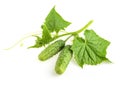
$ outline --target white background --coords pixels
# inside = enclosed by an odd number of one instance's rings
[[[0,85],[120,85],[120,33],[119,28],[120,30],[120,4],[119,0],[0,0]],[[24,46],[20,47],[20,43],[14,48],[10,50],[2,50],[4,49],[11,46],[12,45],[22,37],[23,37],[32,32],[41,32],[40,27],[50,10],[55,4],[56,6],[56,10],[64,17],[63,18],[73,23],[66,29],[69,31],[77,30],[86,24],[89,20],[94,19],[94,23],[87,29],[94,29],[96,32],[98,34],[111,42],[110,46],[107,50],[107,58],[108,58],[114,63],[110,64],[102,64],[95,66],[89,66],[85,65],[83,69],[78,66],[74,61],[74,60],[71,61],[66,71],[63,75],[57,75],[54,71],[54,67],[57,57],[57,55],[50,59],[50,60],[43,62],[39,61],[37,56],[43,48],[35,49],[27,49],[28,46],[34,44],[34,39],[29,38],[22,42]]]

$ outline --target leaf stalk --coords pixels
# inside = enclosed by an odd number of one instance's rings
[[[53,38],[54,40],[61,37],[68,35],[71,35],[72,36],[80,33],[89,27],[93,22],[93,20],[90,20],[86,25],[79,30],[72,32],[67,33],[56,36]]]

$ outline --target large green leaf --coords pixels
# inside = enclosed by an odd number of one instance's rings
[[[73,42],[72,48],[71,48],[73,51],[75,57],[74,57],[77,63],[78,63],[82,68],[84,64],[93,65],[99,64],[104,61],[109,62],[109,61],[106,57],[106,50],[108,46],[110,43],[110,42],[104,39],[99,36],[92,30],[87,30],[84,32],[85,38],[85,39],[82,38],[77,36],[77,38],[76,36]]]
[[[60,30],[64,30],[64,28],[66,28],[69,24],[70,26],[70,22],[66,21],[56,12],[55,8],[54,6],[48,15],[45,20],[45,24],[50,32],[54,32],[54,30],[57,34]]]

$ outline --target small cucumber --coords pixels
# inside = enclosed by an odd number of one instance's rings
[[[68,45],[64,47],[60,53],[56,63],[55,70],[57,74],[61,74],[64,73],[64,72],[66,69],[72,57],[72,51],[70,50],[71,46],[69,45]]]
[[[44,61],[50,58],[54,55],[56,54],[64,47],[65,43],[63,40],[59,40],[55,41],[55,42],[51,44],[47,47],[40,53],[38,57],[40,59],[38,60]]]

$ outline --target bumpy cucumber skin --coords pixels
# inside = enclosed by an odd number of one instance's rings
[[[64,73],[72,57],[72,51],[70,50],[71,46],[69,45],[68,45],[64,47],[60,53],[56,63],[55,70],[57,74],[61,74]]]
[[[51,44],[47,47],[40,53],[38,57],[40,59],[38,60],[44,61],[50,58],[54,55],[56,54],[64,47],[65,43],[63,40],[59,40],[55,41],[55,42]]]

